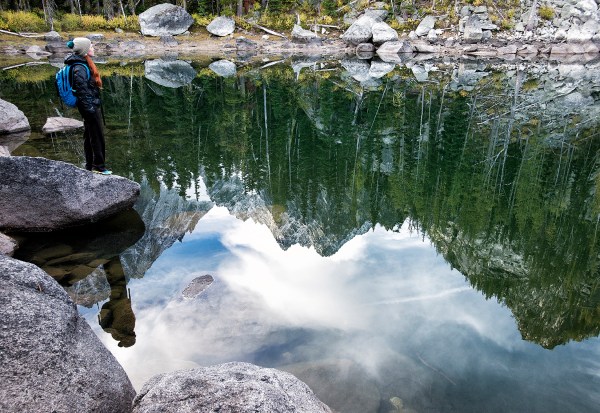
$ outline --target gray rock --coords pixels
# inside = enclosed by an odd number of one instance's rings
[[[18,245],[16,241],[12,238],[7,235],[0,232],[0,254],[4,254],[10,256],[12,256],[15,250],[17,249]]]
[[[377,79],[381,78],[392,71],[396,66],[394,63],[384,62],[376,60],[372,60],[369,71],[369,77]]]
[[[593,0],[582,0],[577,2],[576,1],[575,7],[585,13],[594,13],[598,11],[598,7],[597,3]]]
[[[31,134],[30,130],[20,132],[7,134],[5,135],[0,135],[0,146],[7,148],[9,153],[13,153],[15,149],[28,140]]]
[[[410,43],[406,41],[397,41],[393,42],[387,42],[380,46],[377,50],[377,54],[381,56],[381,55],[404,54],[413,54],[414,50]]]
[[[163,45],[170,46],[176,46],[179,44],[177,40],[171,35],[166,35],[164,36],[160,36],[160,41]]]
[[[218,411],[223,412],[262,412],[295,413],[299,412],[324,413],[332,412],[326,405],[319,401],[308,386],[289,373],[273,369],[263,368],[247,363],[237,362],[158,375],[148,381],[134,400],[133,413],[169,413]]]
[[[97,175],[66,163],[42,158],[22,157],[0,157],[0,228],[28,231],[49,231],[94,222],[131,207],[139,196],[140,185],[122,177]]]
[[[7,413],[34,412],[88,412],[109,413],[129,411],[135,392],[123,369],[100,341],[84,319],[80,317],[74,304],[63,289],[49,276],[34,265],[0,255],[0,307],[2,311],[2,326],[0,333],[2,348],[0,352],[0,374],[2,381],[0,388],[0,411]]]
[[[76,282],[72,285],[66,288],[66,292],[75,303],[75,304],[84,306],[90,308],[95,304],[101,302],[110,298],[111,288],[106,276],[106,274],[102,266],[100,266],[94,270],[85,278]]]
[[[193,17],[186,11],[182,7],[170,4],[164,3],[152,7],[140,14],[138,17],[142,34],[151,36],[176,35],[186,32],[190,26],[194,23]]]
[[[253,50],[258,48],[258,44],[255,42],[249,39],[242,37],[240,37],[235,39],[236,47],[237,50],[242,51],[246,51]]]
[[[376,22],[381,22],[386,20],[388,16],[388,11],[384,9],[379,9],[372,8],[365,10],[365,11],[363,15],[364,16],[371,18]]]
[[[232,77],[236,75],[237,71],[236,66],[233,62],[226,60],[220,60],[215,62],[214,62],[209,65],[209,69],[210,69],[218,75],[222,77]]]
[[[0,146],[0,156],[11,156],[10,152],[7,147],[3,146]]]
[[[211,275],[207,274],[200,277],[193,279],[190,284],[186,287],[182,293],[183,298],[192,299],[198,296],[204,291],[213,283],[214,279]]]
[[[206,28],[211,34],[222,37],[227,36],[233,33],[235,29],[235,21],[231,17],[225,16],[218,16],[208,24]]]
[[[341,60],[341,64],[349,75],[356,80],[360,82],[364,82],[371,78],[369,75],[370,65],[369,63],[361,60],[349,59]]]
[[[62,132],[75,129],[82,128],[85,124],[81,121],[76,119],[63,117],[49,117],[46,122],[42,128],[42,133],[47,134],[58,132]]]
[[[316,33],[309,30],[304,29],[299,25],[295,24],[292,31],[291,36],[294,41],[302,43],[309,43],[322,40]]]
[[[483,31],[481,27],[481,23],[479,18],[477,15],[473,15],[468,18],[465,24],[464,31],[464,39],[469,42],[477,42],[483,39]]]
[[[20,110],[13,104],[4,100],[0,99],[0,135],[5,134],[26,131],[31,129],[27,118],[21,110]]]
[[[415,31],[416,34],[421,37],[422,36],[426,36],[430,31],[430,30],[434,29],[435,23],[436,20],[434,16],[428,15],[421,21]]]
[[[414,42],[412,46],[417,53],[422,54],[440,53],[442,49],[441,48],[440,46],[436,45],[430,44],[424,41],[416,41],[418,42]]]
[[[145,77],[150,80],[162,86],[170,88],[178,88],[190,84],[196,76],[196,72],[190,64],[184,61],[179,60],[171,61],[165,61],[161,59],[157,59],[155,60],[149,60],[145,62]]]
[[[356,46],[356,53],[371,53],[375,52],[375,46],[371,43],[362,43]]]
[[[428,72],[423,66],[417,65],[411,66],[411,70],[417,82],[424,82],[428,80]]]
[[[569,29],[566,34],[566,40],[569,42],[587,42],[591,40],[600,30],[600,25],[597,21],[592,19],[588,21],[582,25],[572,25]]]
[[[577,108],[594,104],[594,100],[591,96],[585,97],[581,92],[574,92],[564,97],[561,101],[564,107],[572,109],[573,108]]]
[[[39,60],[45,57],[47,57],[52,54],[48,52],[41,48],[40,46],[36,45],[32,45],[26,50],[26,54],[30,57],[36,60]]]
[[[518,48],[516,45],[512,44],[497,49],[497,54],[500,55],[516,55]]]
[[[372,40],[374,44],[380,44],[391,41],[398,41],[398,33],[392,28],[384,22],[376,22],[372,27]]]
[[[49,41],[59,41],[62,39],[59,33],[55,31],[50,31],[44,35],[44,40]]]
[[[370,41],[372,37],[372,27],[376,22],[376,20],[369,16],[363,15],[352,24],[341,37],[346,42],[352,44],[357,45],[361,43],[365,43]]]
[[[100,41],[105,39],[105,37],[103,34],[99,33],[91,33],[86,36],[88,39],[94,42]]]

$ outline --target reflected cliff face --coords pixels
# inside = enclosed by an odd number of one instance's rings
[[[600,142],[596,136],[600,111],[600,64],[552,62],[491,65],[483,62],[412,62],[344,61],[297,61],[260,68],[247,65],[235,77],[221,78],[198,63],[181,65],[190,76],[176,87],[145,78],[142,64],[110,65],[112,76],[106,76],[107,154],[114,172],[143,183],[137,210],[147,226],[142,239],[119,255],[123,275],[137,279],[119,297],[132,300],[139,340],[132,355],[114,350],[138,385],[149,375],[171,369],[234,360],[246,360],[289,369],[316,388],[328,389],[323,377],[337,377],[336,386],[319,396],[339,410],[369,412],[392,410],[399,397],[407,409],[445,411],[456,405],[459,411],[589,411],[598,403],[597,366],[600,304],[598,221],[600,216]],[[77,138],[70,135],[49,140],[31,139],[17,148],[15,154],[36,154],[82,164]],[[183,300],[179,294],[192,279],[209,273],[215,282],[195,300]],[[35,106],[14,82],[0,77],[2,92],[27,107]],[[113,306],[102,310],[100,325],[115,318]],[[98,315],[92,310],[83,310],[91,320]],[[505,397],[489,391],[500,387]],[[572,385],[562,390],[567,375]]]

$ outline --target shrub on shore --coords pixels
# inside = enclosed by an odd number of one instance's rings
[[[112,19],[106,19],[102,16],[98,15],[82,15],[68,13],[55,16],[53,21],[54,29],[60,31],[89,31],[122,29],[126,31],[139,31],[140,29],[138,18],[132,15],[126,16],[119,16]],[[51,30],[52,26],[44,20],[42,16],[35,11],[28,12],[20,11],[0,11],[0,29],[15,32],[42,32]]]

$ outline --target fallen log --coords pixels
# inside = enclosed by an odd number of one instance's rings
[[[288,37],[282,34],[271,30],[259,25],[242,19],[242,21],[243,21],[251,26],[262,30],[270,34],[281,37],[287,40],[289,38]]]

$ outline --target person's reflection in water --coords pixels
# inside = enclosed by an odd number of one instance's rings
[[[131,299],[128,294],[126,277],[119,257],[117,256],[104,265],[106,277],[111,289],[109,301],[103,304],[102,308],[98,317],[100,326],[118,342],[119,347],[130,347],[136,342],[135,326],[136,319],[131,304]]]
[[[134,331],[136,319],[132,309],[131,300],[127,290],[127,279],[120,258],[121,254],[140,239],[144,233],[145,225],[135,210],[128,210],[103,221],[87,226],[49,233],[28,233],[15,235],[20,239],[20,247],[15,254],[15,258],[35,264],[44,270],[63,286],[75,303],[90,308],[96,303],[109,300],[103,304],[98,317],[100,326],[116,340],[121,347],[129,347],[136,343],[136,335]]]

